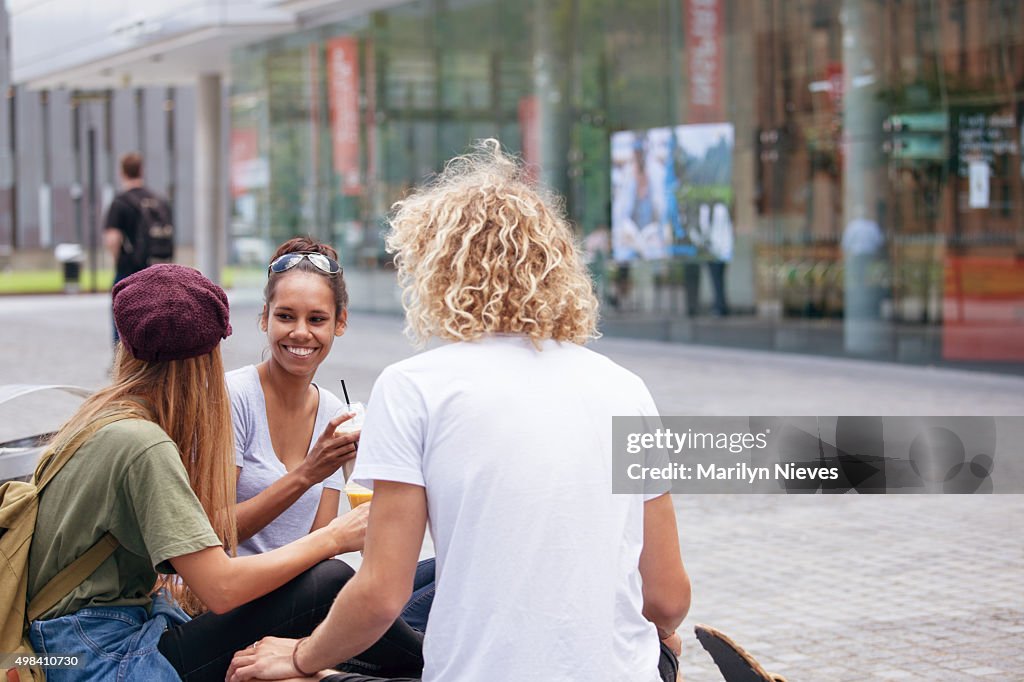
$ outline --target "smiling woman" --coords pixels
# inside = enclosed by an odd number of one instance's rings
[[[269,263],[260,326],[267,336],[270,356],[259,365],[243,367],[227,374],[236,444],[238,554],[266,553],[327,525],[338,515],[340,492],[346,482],[340,466],[354,457],[360,431],[338,432],[339,425],[348,418],[344,404],[335,395],[313,383],[314,374],[330,352],[335,340],[346,331],[348,294],[334,248],[303,236],[282,243]],[[421,563],[416,573],[414,598],[401,618],[420,633],[426,628],[433,593],[434,563],[432,559]],[[368,503],[344,515],[341,519],[359,531],[360,547],[370,507]]]
[[[279,246],[270,265],[260,326],[267,336],[270,353],[266,361],[230,372],[227,376],[235,429],[238,494],[239,554],[253,554],[268,551],[327,524],[338,513],[339,493],[345,482],[339,467],[354,456],[359,433],[336,435],[336,428],[344,418],[339,398],[313,383],[315,372],[329,353],[335,339],[345,333],[348,301],[344,279],[333,248],[301,236]],[[353,522],[361,524],[363,513],[352,514]]]

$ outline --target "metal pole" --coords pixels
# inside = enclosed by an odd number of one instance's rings
[[[196,263],[201,271],[214,282],[220,281],[224,249],[224,222],[222,213],[221,190],[223,186],[221,178],[221,149],[222,145],[221,116],[221,78],[219,74],[201,74],[197,86],[194,193]]]
[[[844,272],[844,346],[847,353],[877,357],[890,355],[893,341],[892,324],[883,317],[881,309],[887,245],[882,243],[882,229],[878,209],[879,188],[877,174],[880,166],[882,121],[884,113],[879,96],[881,74],[878,67],[877,6],[856,0],[845,0],[841,9],[843,56],[843,192],[844,232],[843,246]]]
[[[82,210],[81,163],[81,131],[82,115],[81,108],[83,104],[78,99],[78,92],[72,92],[72,145],[74,176],[71,192],[74,205],[75,231],[75,243],[82,245],[84,238],[83,232],[84,228]]]
[[[97,224],[96,195],[96,128],[90,127],[87,133],[87,152],[88,212],[89,218],[88,222],[89,244],[90,290],[93,294],[98,291],[97,258],[97,235],[99,228]]]

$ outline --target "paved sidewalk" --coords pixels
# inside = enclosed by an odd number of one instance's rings
[[[710,659],[692,636],[692,623],[704,622],[726,631],[772,670],[794,680],[1020,680],[1024,662],[1024,501],[1023,495],[977,496],[762,496],[706,495],[675,499],[683,549],[694,587],[694,602],[685,626],[683,671],[690,682],[721,680]],[[602,339],[594,347],[644,377],[664,414],[837,415],[1024,415],[1024,378],[759,352],[702,348],[618,339]],[[110,361],[108,297],[0,297],[0,383],[45,382],[101,386]],[[397,318],[351,314],[350,327],[320,371],[317,381],[335,391],[344,377],[354,399],[367,399],[374,378],[385,365],[412,354]],[[223,346],[228,368],[260,361],[265,342],[257,330],[258,296],[254,291],[232,293],[233,336]],[[56,426],[48,415],[74,407],[74,401],[51,395],[13,415],[0,411],[0,440]]]

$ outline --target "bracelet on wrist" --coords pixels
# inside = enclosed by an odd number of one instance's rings
[[[291,660],[294,669],[303,677],[311,677],[314,673],[304,671],[299,665],[297,658],[299,647],[307,638],[301,638],[296,644],[293,650]]]

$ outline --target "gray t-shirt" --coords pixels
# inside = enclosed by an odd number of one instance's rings
[[[274,451],[269,431],[265,399],[257,368],[250,365],[227,373],[226,378],[231,401],[232,414],[235,433],[236,465],[241,468],[237,486],[237,499],[239,503],[254,497],[286,474],[286,468]],[[275,549],[308,534],[315,517],[324,487],[341,490],[345,483],[344,476],[340,468],[336,473],[310,488],[294,503],[273,521],[252,537],[238,545],[239,556],[261,553]],[[315,385],[320,397],[310,448],[323,432],[330,420],[344,405],[335,395]]]

